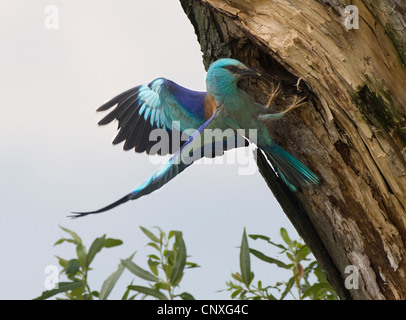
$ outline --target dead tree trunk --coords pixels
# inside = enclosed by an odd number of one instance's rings
[[[357,23],[345,12],[350,0],[181,0],[182,5],[194,27],[203,52],[205,66],[220,57],[233,57],[263,72],[263,80],[244,84],[244,88],[260,102],[265,103],[273,84],[281,83],[284,93],[277,101],[277,106],[282,109],[291,102],[294,95],[309,96],[309,105],[293,112],[284,119],[272,123],[271,131],[276,142],[307,164],[323,181],[318,188],[293,194],[280,183],[262,155],[258,153],[258,166],[269,186],[297,230],[309,246],[324,269],[330,281],[342,299],[406,299],[406,270],[405,251],[406,229],[406,178],[405,174],[406,134],[406,4],[404,0],[352,0],[359,14],[359,29],[349,29],[346,22]],[[346,268],[350,264],[359,271],[359,289],[345,287]],[[356,19],[356,10],[351,12]]]

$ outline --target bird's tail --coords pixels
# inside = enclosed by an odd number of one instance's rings
[[[275,143],[268,148],[264,149],[265,154],[279,176],[283,181],[293,192],[297,192],[302,186],[309,186],[314,185],[319,183],[320,181],[319,177],[297,159],[281,147]]]

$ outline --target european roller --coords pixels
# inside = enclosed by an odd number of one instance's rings
[[[294,103],[283,112],[269,113],[270,106],[280,91],[279,87],[275,90],[266,106],[257,103],[246,93],[236,85],[243,77],[260,77],[259,72],[248,67],[235,59],[225,58],[216,61],[210,65],[206,78],[206,92],[198,92],[187,89],[165,78],[158,78],[149,83],[138,86],[122,93],[101,106],[97,111],[103,111],[116,107],[100,121],[99,125],[105,125],[117,119],[119,131],[112,144],[117,144],[124,141],[124,150],[134,149],[138,152],[156,153],[163,154],[172,153],[170,160],[141,185],[117,201],[98,210],[87,212],[74,212],[74,218],[104,212],[128,201],[137,199],[160,188],[201,157],[212,157],[222,155],[224,151],[234,147],[246,146],[250,137],[243,133],[250,129],[256,131],[256,141],[251,141],[267,155],[275,172],[291,191],[297,192],[300,188],[318,184],[320,180],[315,173],[273,141],[266,126],[267,122],[281,118],[290,111],[304,104],[303,100],[295,99]],[[151,139],[151,134],[155,128],[169,133],[170,142],[167,148],[153,149],[158,144],[157,139]],[[224,134],[206,139],[204,133],[209,129],[219,131]],[[174,132],[178,133],[177,137],[183,137],[183,141],[173,141]]]

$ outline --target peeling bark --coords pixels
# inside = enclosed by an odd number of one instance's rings
[[[205,67],[220,57],[233,57],[263,72],[262,80],[246,83],[242,85],[258,102],[265,103],[273,85],[280,83],[284,93],[277,101],[277,109],[285,109],[296,95],[309,97],[308,105],[271,124],[269,128],[276,142],[301,160],[323,180],[319,187],[294,194],[284,187],[271,170],[262,154],[258,154],[259,169],[290,220],[313,252],[342,299],[406,299],[406,274],[405,251],[406,229],[406,161],[406,3],[401,0],[356,0],[351,3],[359,8],[359,29],[346,29],[344,22],[347,16],[344,10],[350,1],[338,0],[181,0],[181,4],[193,25],[203,52]],[[345,268],[349,265],[357,266],[359,273],[359,289],[345,289]]]

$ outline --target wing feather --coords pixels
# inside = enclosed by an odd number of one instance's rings
[[[169,135],[172,131],[172,121],[180,121],[180,131],[183,132],[187,129],[194,128],[198,128],[206,121],[206,117],[204,113],[204,106],[206,94],[205,92],[194,91],[184,88],[169,80],[164,78],[158,78],[148,84],[141,85],[123,92],[98,108],[97,111],[105,111],[114,107],[114,109],[99,121],[99,125],[106,125],[114,120],[118,120],[118,127],[119,131],[113,141],[113,145],[125,141],[123,146],[124,150],[129,150],[134,148],[136,152],[148,152],[157,141],[150,141],[149,136],[150,132],[155,129],[164,129]],[[168,152],[177,152],[170,147]],[[178,145],[182,145],[181,141]]]

